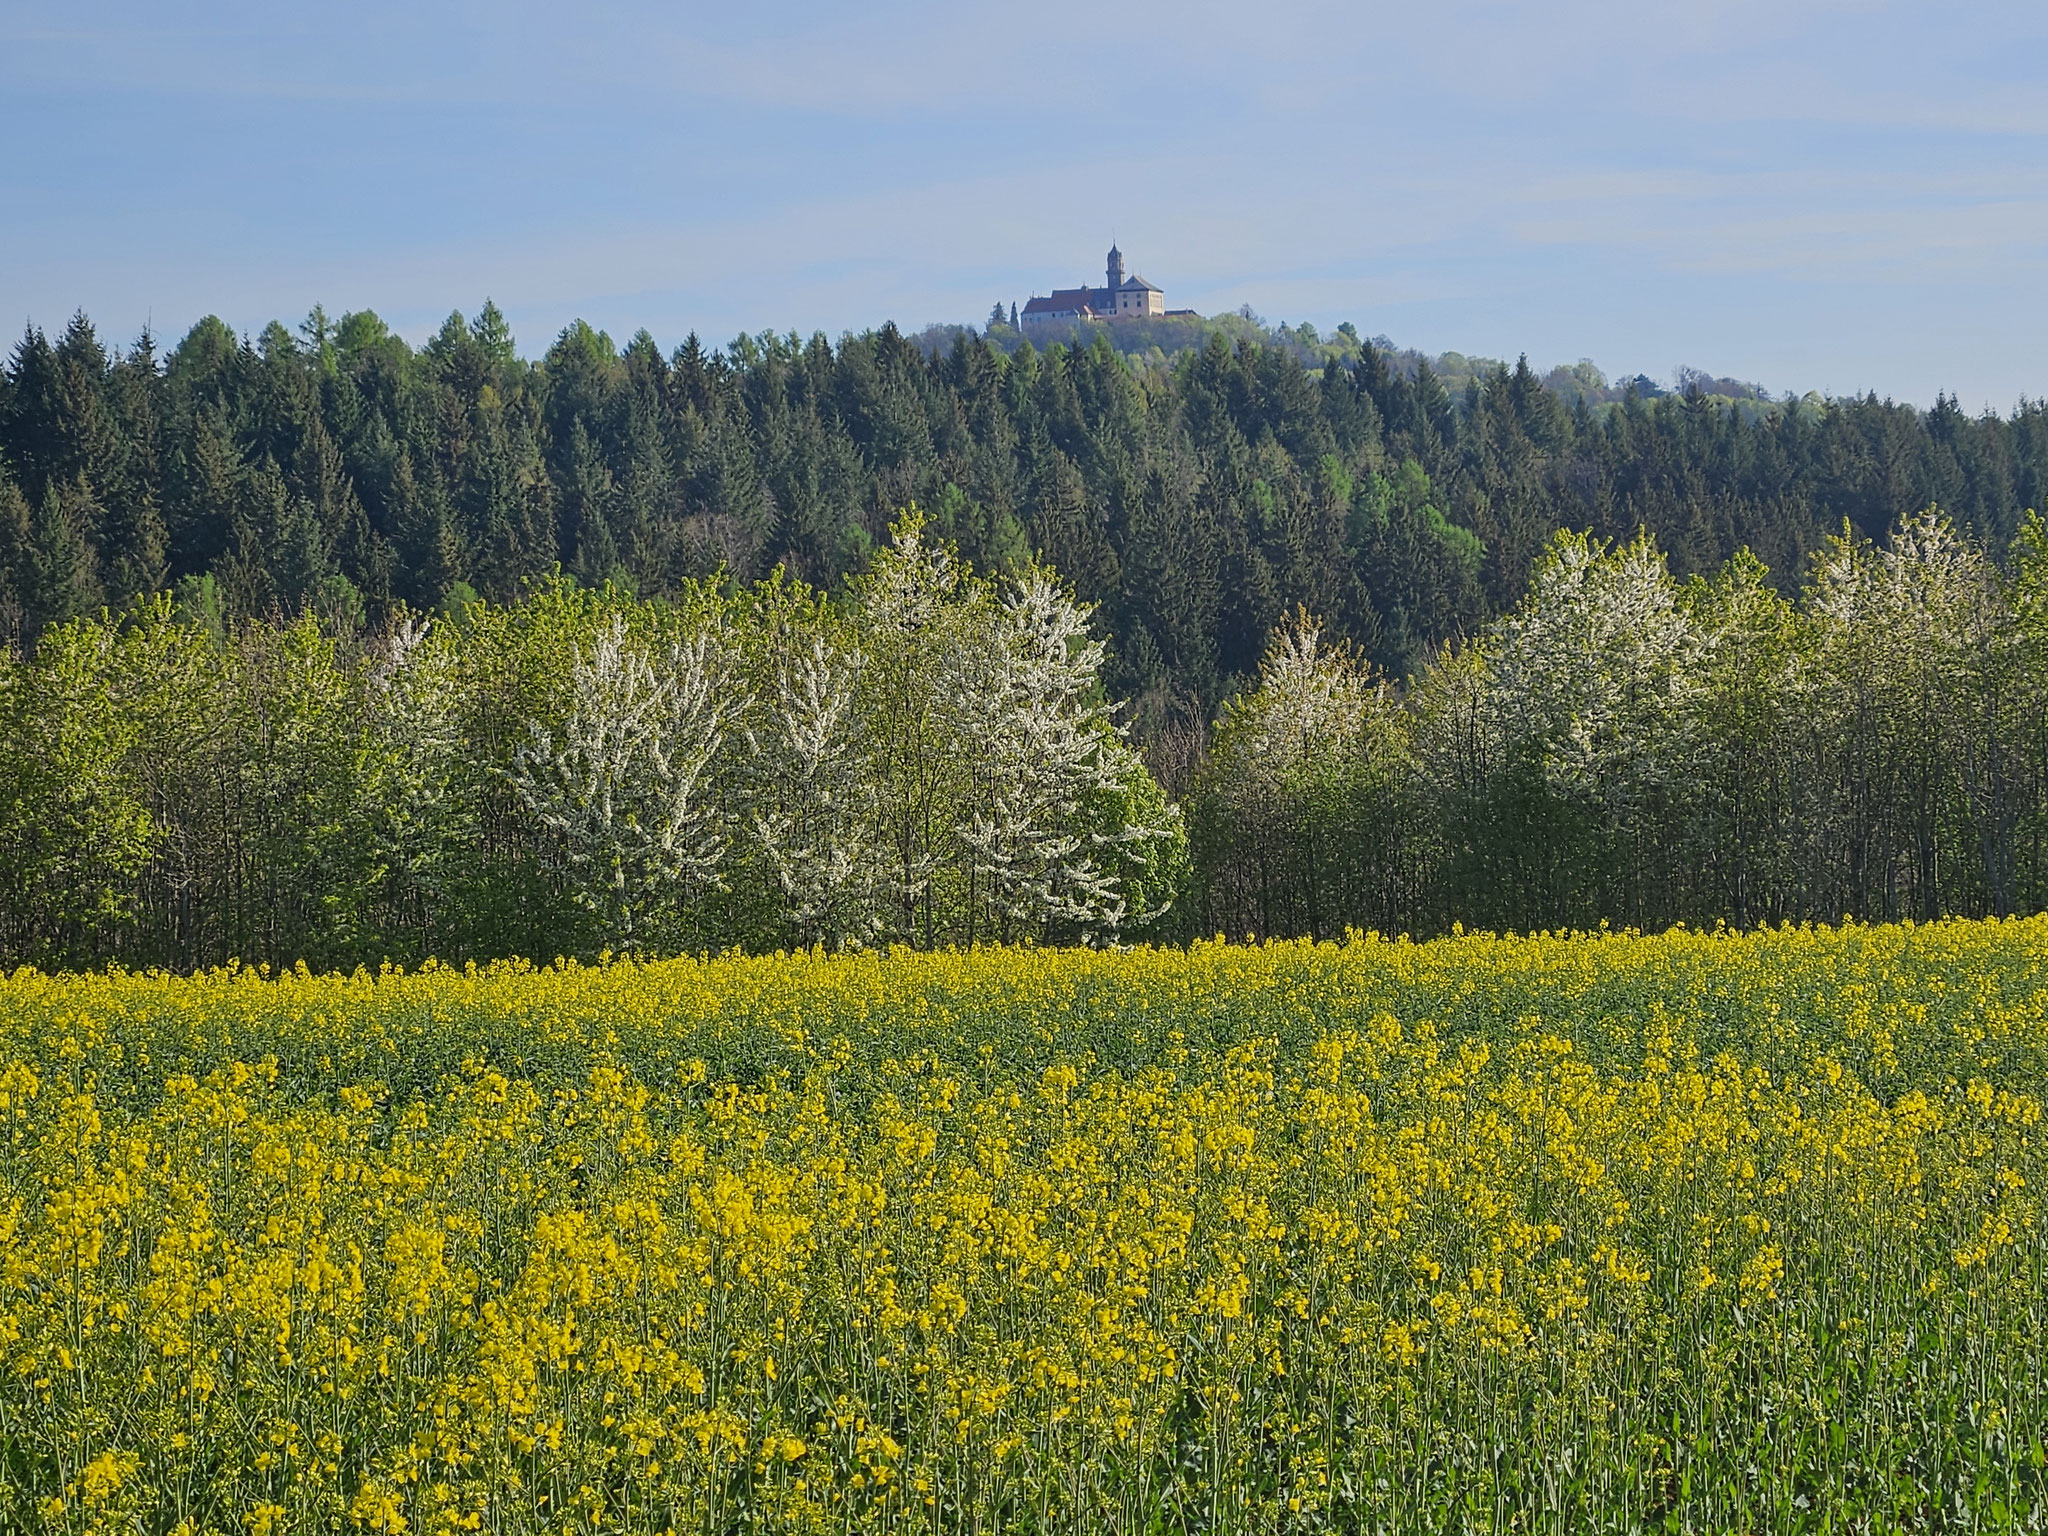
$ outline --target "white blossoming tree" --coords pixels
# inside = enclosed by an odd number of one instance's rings
[[[1933,917],[1961,896],[1992,910],[2010,910],[2012,827],[2012,716],[2020,683],[2021,629],[1992,562],[1932,507],[1900,520],[1883,547],[1842,536],[1823,547],[1806,595],[1813,653],[1804,688],[1810,718],[1818,731],[1810,777],[1813,796],[1811,864],[1837,872],[1824,907],[1869,917]]]
[[[1702,636],[1697,686],[1688,703],[1696,754],[1696,786],[1685,807],[1689,819],[1682,831],[1690,856],[1673,864],[1681,903],[1743,926],[1785,918],[1800,909],[1797,843],[1813,824],[1808,748],[1814,727],[1807,632],[1791,602],[1771,584],[1764,564],[1745,552],[1711,575],[1694,576],[1683,591],[1684,607]]]
[[[1004,591],[964,570],[950,552],[925,540],[921,518],[906,515],[858,589],[857,627],[864,656],[855,708],[869,737],[864,754],[888,870],[887,933],[922,944],[1056,938],[1104,938],[1156,918],[1169,905],[1186,845],[1180,822],[1112,721],[1098,691],[1103,649],[1087,632],[1088,612],[1045,572],[1029,568]]]
[[[1129,819],[1107,828],[1090,808],[1117,793],[1138,772],[1135,757],[1112,724],[1097,685],[1104,647],[1087,632],[1088,612],[1042,569],[1028,568],[989,615],[985,638],[960,658],[957,689],[948,701],[956,717],[970,787],[957,835],[965,850],[966,937],[1004,940],[1064,932],[1087,938],[1115,935],[1131,916],[1122,866],[1128,861],[1145,862],[1157,844],[1171,843],[1179,829],[1165,816]]]
[[[824,633],[815,633],[774,665],[772,692],[758,701],[746,733],[753,766],[749,832],[773,880],[783,919],[798,944],[841,948],[872,942],[886,921],[882,897],[886,876],[876,794],[865,761],[867,734],[854,707],[865,658],[858,650],[838,646]]]
[[[456,780],[462,746],[460,686],[455,649],[429,619],[406,615],[385,635],[373,653],[367,676],[367,695],[375,740],[382,749],[373,816],[375,850],[401,921],[433,930],[464,847],[474,835],[477,820],[473,807],[459,791]]]
[[[1700,688],[1705,636],[1683,604],[1659,552],[1647,537],[1610,550],[1585,534],[1559,533],[1532,572],[1529,593],[1516,609],[1491,623],[1471,646],[1434,666],[1419,688],[1417,719],[1423,792],[1430,797],[1450,868],[1449,901],[1460,910],[1518,926],[1545,912],[1589,921],[1603,911],[1642,921],[1653,861],[1676,843],[1668,831],[1694,781],[1698,740],[1692,704]]]
[[[1197,850],[1213,928],[1230,934],[1299,932],[1329,938],[1351,926],[1392,925],[1402,862],[1400,811],[1408,759],[1405,728],[1392,690],[1349,646],[1327,642],[1322,621],[1300,610],[1272,636],[1255,688],[1227,705],[1194,793]]]
[[[734,820],[719,793],[716,772],[731,722],[744,705],[743,691],[721,643],[707,628],[670,642],[655,655],[616,616],[601,626],[588,649],[578,653],[571,672],[568,706],[560,737],[537,724],[511,764],[511,779],[522,801],[555,840],[579,901],[598,916],[615,948],[629,951],[688,939],[687,915],[705,895],[720,888]]]

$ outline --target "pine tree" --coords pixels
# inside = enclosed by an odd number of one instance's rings
[[[306,507],[317,531],[324,564],[348,582],[379,614],[390,597],[389,554],[373,531],[340,449],[316,415],[301,436],[290,480],[296,498]]]
[[[517,365],[515,342],[506,317],[491,299],[487,298],[471,326],[472,337],[498,380],[503,381]]]
[[[759,573],[759,557],[775,527],[775,507],[758,473],[744,409],[721,385],[716,385],[704,411],[686,413],[683,425],[686,468],[683,473],[689,510],[686,531],[699,570],[725,569],[748,580]]]
[[[1090,497],[1079,471],[1070,458],[1041,437],[1034,447],[1033,457],[1038,465],[1029,500],[1029,531],[1037,557],[1069,581],[1083,602],[1095,604],[1111,601],[1117,594],[1123,577],[1098,504]]]
[[[617,550],[617,558],[645,590],[659,590],[670,559],[677,492],[667,446],[660,425],[661,402],[649,392],[640,392],[628,403],[626,424],[624,471],[607,516]]]
[[[98,511],[89,488],[80,476],[66,485],[51,485],[43,495],[31,526],[24,599],[26,626],[31,635],[85,615],[98,607],[102,597],[88,530]]]
[[[173,574],[199,574],[219,568],[237,544],[236,509],[247,470],[224,410],[216,404],[196,409],[186,428],[186,448],[170,477],[172,489],[166,516]]]
[[[130,467],[146,471],[153,478],[159,471],[158,459],[161,449],[163,375],[153,331],[146,325],[130,348],[119,356],[110,371],[108,396],[117,431],[123,436],[128,455],[142,457],[144,464]]]
[[[464,407],[475,407],[493,371],[493,359],[478,343],[476,336],[459,311],[451,311],[436,334],[422,350],[421,356],[429,363],[439,383],[449,390]]]
[[[300,496],[286,492],[275,509],[274,531],[267,542],[274,589],[289,611],[306,609],[335,572],[332,559],[316,510]]]
[[[104,508],[96,530],[99,568],[104,574],[105,597],[116,607],[163,590],[168,578],[168,533],[153,494],[145,489],[134,498]]]
[[[439,609],[451,588],[462,578],[464,563],[463,548],[437,475],[430,473],[424,485],[416,475],[411,453],[401,449],[392,487],[390,503],[394,546],[401,574],[397,593],[418,608],[430,611]]]
[[[6,418],[0,421],[0,444],[22,490],[32,505],[40,507],[53,479],[62,479],[63,404],[58,359],[43,332],[30,324],[13,352],[10,366]]]
[[[621,572],[620,552],[612,530],[616,490],[611,473],[580,419],[572,425],[566,476],[558,503],[561,510],[561,547],[569,553],[569,566],[585,585],[601,586]]]
[[[115,492],[122,482],[127,447],[107,399],[110,360],[89,319],[81,312],[74,314],[56,348],[59,453],[52,465],[52,474],[67,481],[82,476],[97,498],[104,498]]]
[[[27,638],[33,548],[33,523],[28,502],[0,463],[0,657]]]
[[[516,595],[522,568],[521,534],[525,510],[517,464],[501,409],[487,403],[472,410],[468,444],[460,469],[457,496],[460,535],[470,557],[465,574],[487,598],[508,602]]]

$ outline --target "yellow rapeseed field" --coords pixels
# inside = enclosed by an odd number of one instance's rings
[[[1139,950],[777,957],[370,975],[16,976],[0,982],[0,1525],[54,1531],[1146,1532],[2042,1529],[2045,1515],[2043,1091],[2048,1082],[2048,919],[1888,928]]]

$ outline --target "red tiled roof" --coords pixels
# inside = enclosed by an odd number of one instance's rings
[[[1073,312],[1092,308],[1096,291],[1086,287],[1068,290],[1056,290],[1049,296],[1031,298],[1024,308],[1024,314],[1061,313]]]

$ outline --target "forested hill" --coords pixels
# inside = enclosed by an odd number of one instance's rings
[[[431,610],[468,592],[505,600],[559,565],[582,582],[623,581],[645,596],[721,565],[746,578],[778,565],[828,588],[865,563],[895,510],[915,500],[978,567],[1004,568],[1038,554],[1099,609],[1116,694],[1136,700],[1140,731],[1202,720],[1256,666],[1271,629],[1298,604],[1320,613],[1393,672],[1519,597],[1534,557],[1559,527],[1619,537],[1646,527],[1682,576],[1749,546],[1790,586],[1816,544],[1846,522],[1867,536],[1931,502],[1999,553],[2025,510],[2048,499],[2048,405],[1971,418],[1945,398],[1930,412],[1869,398],[1742,406],[1698,392],[1596,406],[1549,389],[1524,363],[1449,390],[1432,369],[1366,344],[1316,370],[1284,338],[1224,340],[1149,367],[1109,346],[1008,351],[970,333],[935,354],[890,327],[840,340],[761,337],[708,351],[693,338],[667,356],[643,331],[624,347],[578,323],[536,361],[520,359],[501,313],[490,305],[414,350],[369,312],[269,327],[252,342],[208,318],[164,355],[149,338],[112,350],[81,315],[55,341],[30,328],[0,378],[0,627],[22,644],[53,622],[169,585],[207,623],[311,606],[343,624],[379,621],[397,602]]]

